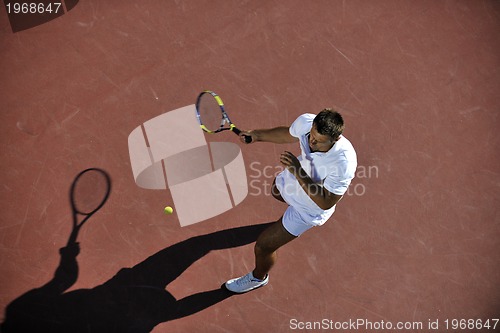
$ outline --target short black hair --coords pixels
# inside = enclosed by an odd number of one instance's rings
[[[330,108],[325,108],[314,118],[313,122],[319,134],[324,135],[330,136],[333,140],[337,140],[339,136],[343,133],[344,127],[344,122],[342,116],[336,111]]]

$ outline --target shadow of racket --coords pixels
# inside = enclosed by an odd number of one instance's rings
[[[106,202],[109,196],[111,189],[111,181],[109,175],[104,170],[96,168],[89,168],[79,173],[74,180],[70,189],[70,200],[72,209],[73,219],[72,231],[67,244],[75,243],[80,229],[92,215],[96,213]]]

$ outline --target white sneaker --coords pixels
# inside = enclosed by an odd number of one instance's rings
[[[269,281],[269,275],[267,274],[264,280],[259,280],[253,276],[252,271],[244,276],[230,280],[225,283],[226,288],[230,291],[236,293],[244,293],[258,288],[266,285]]]

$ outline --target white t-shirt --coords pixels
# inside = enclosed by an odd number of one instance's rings
[[[351,143],[343,135],[328,152],[315,152],[311,153],[308,141],[313,122],[316,115],[312,114],[303,114],[296,119],[290,127],[289,131],[291,135],[298,138],[300,142],[301,155],[297,157],[302,167],[308,175],[314,182],[322,185],[325,189],[334,194],[342,195],[346,192],[351,181],[354,178],[357,165],[357,158],[356,153]],[[276,185],[285,201],[296,209],[299,213],[304,221],[313,225],[320,225],[326,222],[335,210],[335,206],[327,210],[321,209],[306,193],[301,187],[294,175],[285,169],[276,178]]]

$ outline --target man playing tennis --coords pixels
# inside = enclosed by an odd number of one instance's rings
[[[289,205],[282,217],[264,231],[257,239],[254,250],[255,256],[255,269],[245,276],[227,281],[225,285],[228,290],[237,293],[244,293],[263,286],[269,282],[269,272],[275,263],[277,249],[298,237],[310,228],[324,224],[334,212],[336,204],[341,200],[354,176],[357,165],[357,159],[355,151],[351,143],[342,135],[344,128],[344,122],[342,116],[337,112],[330,109],[324,109],[318,115],[310,114],[304,114],[300,116],[288,127],[243,131],[240,135],[241,140],[245,143],[244,136],[252,136],[252,142],[260,141],[280,144],[300,142],[301,154],[297,159],[292,153],[285,151],[280,155],[280,162],[284,165],[285,169],[275,177],[272,188],[272,195],[277,199]]]

